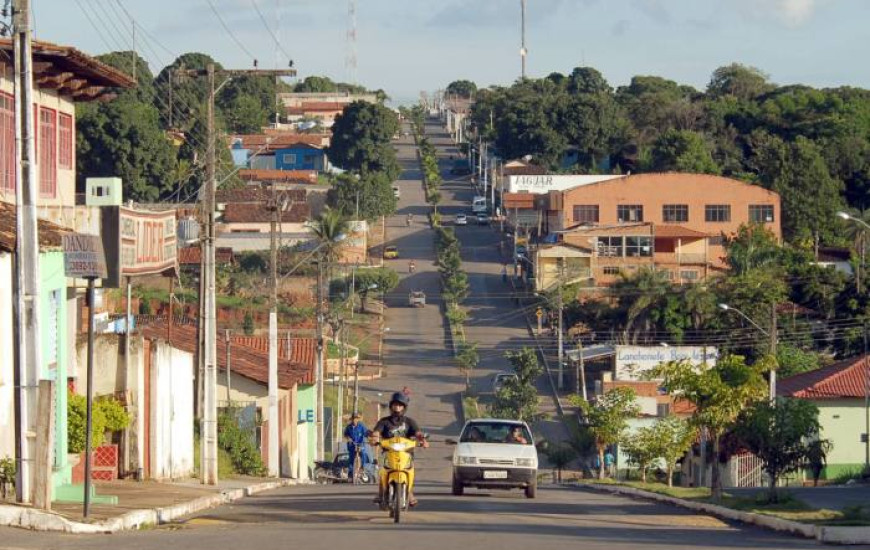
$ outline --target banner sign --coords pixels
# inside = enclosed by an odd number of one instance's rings
[[[122,277],[165,274],[174,272],[177,267],[177,232],[175,211],[152,211],[140,210],[124,207],[103,208],[102,219],[102,230],[107,257],[112,268],[107,286],[120,287]]]
[[[62,244],[64,255],[64,266],[65,276],[75,278],[94,279],[107,277],[107,268],[102,240],[99,236],[76,233],[62,235]]]
[[[676,346],[671,347],[651,346],[616,346],[615,365],[615,381],[635,381],[643,379],[646,372],[653,369],[663,362],[668,362],[685,360],[695,365],[705,364],[715,364],[718,357],[718,351],[716,347]]]
[[[545,194],[551,191],[564,191],[575,187],[597,183],[622,177],[617,175],[518,175],[514,176],[508,176],[508,187],[507,191],[511,193],[526,192],[532,194]]]

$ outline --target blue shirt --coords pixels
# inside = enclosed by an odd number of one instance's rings
[[[356,445],[362,445],[365,441],[366,434],[368,430],[363,423],[359,422],[355,427],[353,424],[349,424],[344,431],[344,436],[349,439]]]

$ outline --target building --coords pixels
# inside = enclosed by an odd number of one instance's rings
[[[507,193],[506,207],[518,210],[524,205],[527,231],[556,236],[537,250],[534,273],[542,278],[534,284],[539,291],[550,287],[569,263],[579,266],[571,282],[581,282],[586,276],[589,286],[605,286],[613,283],[621,275],[645,266],[664,271],[675,283],[692,283],[725,269],[725,241],[743,225],[758,223],[771,230],[777,239],[781,238],[780,221],[780,199],[777,194],[758,186],[724,177],[696,174],[665,173],[627,176],[587,183],[569,189],[538,193]],[[561,257],[552,245],[570,247],[571,253]],[[525,220],[520,215],[516,221],[521,228]],[[529,211],[537,216],[530,219]]]
[[[325,134],[305,134],[293,132],[283,132],[281,133],[253,134],[232,136],[230,149],[236,166],[259,170],[304,171],[324,172],[329,170],[330,166],[325,152],[330,142],[330,136]]]
[[[75,227],[76,171],[75,104],[83,102],[109,99],[113,88],[129,88],[135,86],[135,79],[71,47],[35,41],[32,46],[33,54],[35,164],[38,192],[39,216],[65,227]],[[15,165],[14,70],[11,39],[3,38],[0,42],[0,49],[6,53],[0,61],[0,200],[15,204]]]
[[[250,187],[241,189],[222,191],[216,197],[219,218],[216,225],[218,246],[231,249],[235,252],[250,250],[266,250],[270,248],[272,212],[269,205],[273,198],[272,191],[261,188]],[[282,246],[291,245],[309,240],[313,235],[306,224],[311,217],[311,210],[306,201],[306,190],[281,190],[274,197],[278,199],[281,209],[278,219],[278,237]]]
[[[777,392],[781,396],[809,400],[819,408],[820,437],[832,441],[833,447],[827,457],[827,466],[822,474],[824,479],[830,479],[840,474],[859,470],[866,465],[868,448],[866,430],[870,416],[867,397],[870,386],[870,354],[859,357],[844,360],[816,370],[799,374],[779,380]]]
[[[291,123],[318,122],[322,127],[331,128],[338,114],[342,113],[345,107],[355,101],[364,101],[370,103],[380,103],[377,94],[355,94],[347,92],[334,92],[330,93],[278,93],[278,99],[284,107],[286,120]]]

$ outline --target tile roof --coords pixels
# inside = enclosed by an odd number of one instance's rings
[[[272,218],[272,214],[265,204],[259,203],[228,203],[225,208],[223,216],[223,223],[266,223],[270,222]],[[280,221],[283,223],[302,223],[309,219],[310,215],[310,207],[305,203],[297,203],[290,203],[286,210],[281,211]]]
[[[311,170],[288,170],[266,169],[240,169],[238,172],[239,177],[245,181],[274,181],[304,183],[318,183],[317,171]]]
[[[282,149],[290,147],[294,145],[304,145],[318,147],[323,147],[329,144],[330,136],[326,134],[306,134],[290,132],[288,133],[260,134],[244,134],[231,136],[230,143],[234,143],[241,139],[242,148],[249,149],[261,149],[265,151],[273,151],[277,149]]]
[[[654,225],[654,237],[660,237],[667,238],[671,237],[676,238],[680,237],[701,238],[705,238],[709,234],[678,225],[673,225],[667,224],[665,225]]]
[[[864,398],[868,385],[868,370],[870,370],[870,355],[840,361],[819,369],[781,379],[778,384],[778,394],[782,396],[815,399]]]
[[[300,105],[287,107],[285,111],[289,114],[303,114],[309,112],[320,112],[343,111],[344,108],[350,104],[350,102],[332,102],[310,101],[303,101]]]
[[[0,250],[8,252],[13,252],[16,247],[16,210],[15,205],[4,202],[0,202]],[[60,249],[62,245],[62,235],[73,231],[46,220],[38,219],[38,235],[40,250],[44,251],[55,249]]]
[[[268,352],[238,343],[233,339],[231,349],[231,372],[262,384],[268,384]],[[290,389],[297,384],[312,384],[314,379],[314,363],[304,364],[279,357],[278,368],[278,384],[283,389]],[[173,325],[172,330],[171,343],[173,347],[191,353],[195,353],[197,341],[195,325]],[[167,340],[167,326],[164,321],[140,327],[145,338]],[[223,338],[217,340],[217,366],[223,372],[226,368],[226,344]]]
[[[317,341],[315,338],[291,338],[291,354],[288,358],[287,351],[287,338],[279,336],[279,357],[287,359],[296,364],[305,365],[313,369],[316,365]],[[268,353],[268,348],[269,344],[268,337],[234,335],[232,338],[233,343],[251,348],[263,352]]]
[[[548,173],[548,171],[545,167],[528,164],[530,165],[518,166],[505,166],[502,170],[502,175],[505,176],[532,175],[544,175]]]
[[[272,198],[272,189],[269,187],[262,187],[250,185],[242,188],[232,189],[221,189],[216,192],[216,203],[261,202],[266,202]],[[306,199],[306,193],[305,189],[278,190],[277,192],[280,196],[292,202],[304,202]]]

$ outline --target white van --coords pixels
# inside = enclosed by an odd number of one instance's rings
[[[487,202],[486,197],[480,196],[475,196],[472,203],[472,212],[475,213],[487,212]]]

